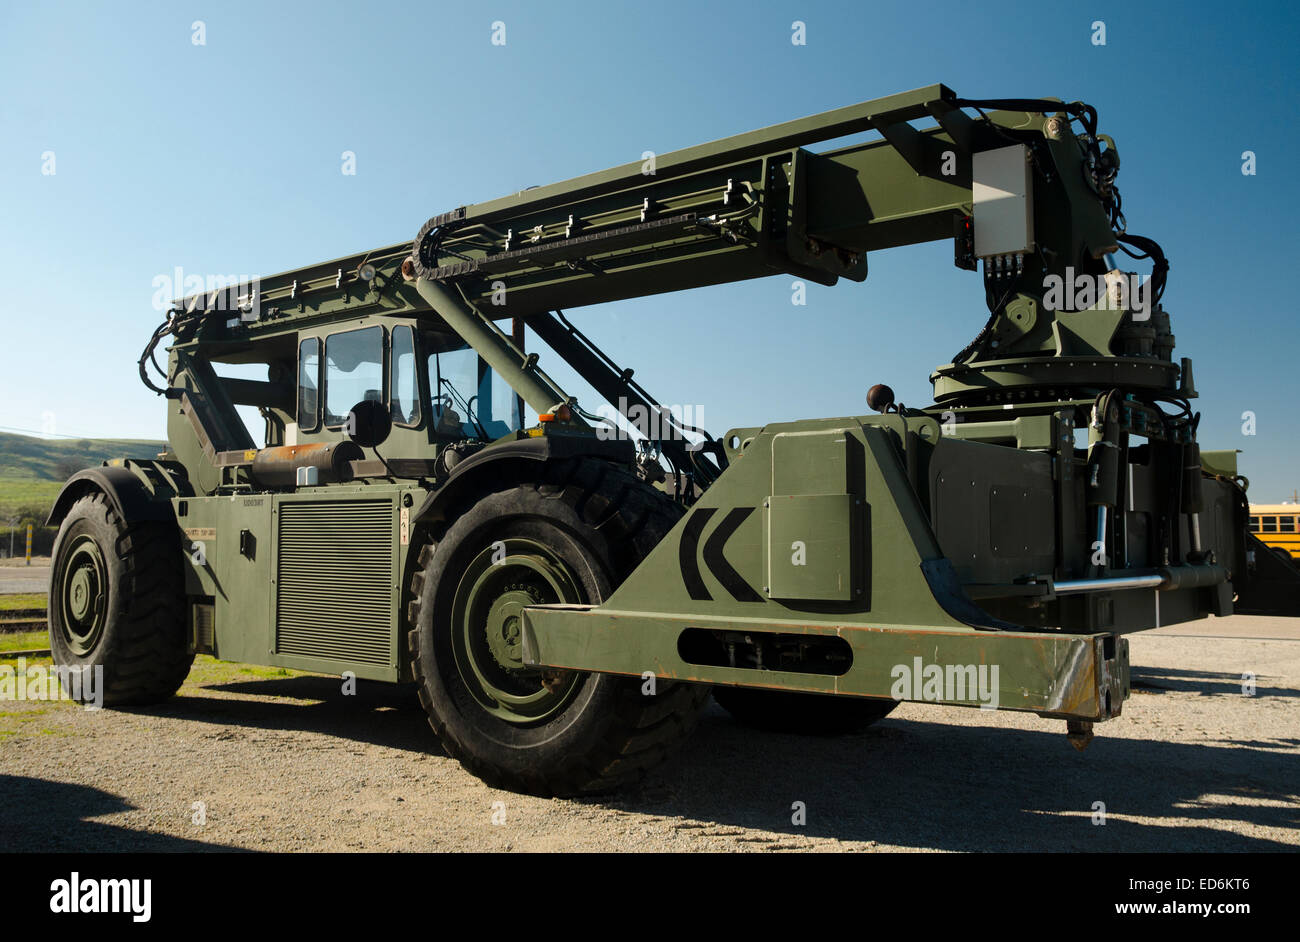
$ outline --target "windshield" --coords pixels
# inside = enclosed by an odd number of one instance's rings
[[[383,402],[384,331],[377,326],[332,334],[325,339],[325,425],[336,426],[343,424],[350,411],[360,401]]]

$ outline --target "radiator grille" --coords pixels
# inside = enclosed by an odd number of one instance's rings
[[[195,603],[192,607],[192,616],[194,648],[196,653],[205,654],[213,653],[215,641],[215,606],[210,603]]]
[[[282,503],[279,508],[277,582],[276,648],[278,654],[316,657],[386,666],[390,664],[393,562],[392,504],[386,501],[334,501],[318,503]]]

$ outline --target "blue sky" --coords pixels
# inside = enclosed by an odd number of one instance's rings
[[[1119,180],[1130,230],[1159,239],[1173,263],[1166,298],[1181,355],[1195,360],[1203,448],[1239,448],[1255,501],[1278,500],[1300,487],[1300,423],[1295,402],[1297,240],[1297,13],[1287,4],[749,3],[224,3],[0,3],[0,311],[5,355],[0,375],[0,427],[75,435],[163,437],[163,406],[135,377],[135,361],[158,317],[151,305],[154,276],[174,270],[262,275],[410,238],[428,216],[460,205],[839,106],[941,81],[966,97],[1055,96],[1092,102],[1123,156]],[[864,412],[867,387],[885,381],[911,406],[930,402],[929,372],[972,338],[986,316],[979,276],[954,269],[947,242],[877,253],[865,285],[809,286],[806,307],[792,307],[787,277],[575,310],[570,317],[665,402],[698,405],[713,432],[770,421]],[[807,46],[790,43],[793,21],[806,22]],[[491,44],[492,22],[506,23],[506,45]],[[1257,175],[1240,172],[1246,149],[1256,152]],[[356,176],[339,172],[346,150],[356,153]],[[1255,413],[1257,435],[1241,434],[1246,411]],[[204,22],[206,46],[190,41],[196,20]],[[1091,43],[1097,20],[1106,25],[1106,46]],[[55,153],[55,174],[42,174],[47,150]]]

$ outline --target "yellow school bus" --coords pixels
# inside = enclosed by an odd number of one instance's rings
[[[1300,503],[1283,503],[1281,504],[1250,504],[1249,530],[1260,540],[1269,546],[1290,554],[1293,559],[1300,559]]]

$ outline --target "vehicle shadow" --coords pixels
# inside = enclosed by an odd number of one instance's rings
[[[126,828],[90,819],[135,810],[135,806],[118,796],[94,787],[0,773],[0,829],[4,834],[4,850],[8,852],[156,852],[239,851],[243,849],[215,843]]]
[[[951,851],[1073,851],[1096,852],[1226,851],[1296,851],[1300,811],[1300,756],[1279,751],[1295,747],[1290,740],[1188,743],[1106,738],[1104,725],[1088,749],[1080,753],[1067,744],[1062,723],[1044,720],[1044,730],[959,726],[892,717],[857,735],[829,738],[764,733],[738,724],[714,704],[675,761],[657,771],[638,789],[598,800],[603,805],[666,817],[681,816],[685,828],[754,828],[803,837],[813,836]],[[1251,830],[1292,829],[1289,843]],[[807,823],[794,825],[795,802],[803,802]],[[1093,824],[1098,802],[1104,806],[1106,824]],[[1245,834],[1224,830],[1230,820]]]
[[[1244,696],[1243,689],[1244,679],[1241,673],[1219,672],[1146,666],[1133,666],[1131,670],[1131,685],[1135,689],[1194,693],[1203,696],[1226,695],[1240,697]],[[1285,687],[1271,687],[1262,685],[1269,678],[1265,675],[1252,678],[1255,688],[1254,696],[1293,698],[1300,697],[1300,689]]]
[[[156,705],[139,708],[118,708],[146,714],[235,727],[313,732],[410,752],[445,755],[418,700],[414,685],[358,681],[355,694],[343,695],[338,677],[304,675],[295,677],[246,680],[204,685],[201,689],[238,695],[240,699],[182,694]]]

